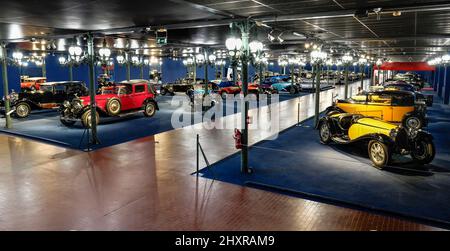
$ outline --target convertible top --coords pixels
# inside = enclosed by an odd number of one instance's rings
[[[42,86],[60,85],[73,84],[84,83],[81,81],[57,81],[53,82],[46,82],[39,84]]]
[[[125,80],[118,83],[123,84],[132,84],[130,85],[139,84],[145,84],[143,83],[148,84],[149,82],[150,81],[143,79],[134,79],[132,80]]]

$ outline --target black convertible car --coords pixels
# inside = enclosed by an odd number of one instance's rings
[[[196,78],[196,82],[191,78],[184,78],[178,80],[173,83],[169,83],[161,85],[160,90],[160,94],[163,95],[169,94],[174,96],[176,91],[177,92],[185,93],[189,90],[194,88],[194,84],[204,84],[204,79]]]
[[[32,110],[59,108],[62,103],[66,100],[72,100],[76,96],[86,96],[88,93],[85,83],[78,81],[64,81],[62,82],[50,82],[42,83],[39,90],[30,92],[18,93],[13,92],[10,96],[11,108],[13,114],[19,118],[27,118]],[[4,101],[0,101],[0,107],[4,108]]]

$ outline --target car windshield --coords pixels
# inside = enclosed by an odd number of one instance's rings
[[[113,89],[102,89],[101,92],[101,94],[113,94],[117,92]]]
[[[132,93],[132,89],[131,85],[120,85],[122,86],[118,86],[114,89],[114,93],[120,95],[125,95],[130,94]]]
[[[365,95],[357,95],[350,98],[350,100],[354,102],[365,102],[367,98],[367,96]]]
[[[392,95],[384,94],[372,94],[368,96],[368,101],[369,103],[380,104],[391,104],[392,102]]]
[[[40,86],[40,90],[43,92],[52,92],[53,90],[53,86],[49,85],[43,85],[45,86]]]

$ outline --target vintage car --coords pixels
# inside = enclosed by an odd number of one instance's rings
[[[87,95],[87,89],[85,83],[78,81],[65,81],[61,82],[49,82],[41,83],[39,90],[35,91],[17,93],[13,92],[10,96],[11,97],[10,102],[13,113],[17,118],[25,118],[29,116],[32,110],[51,109],[57,108],[66,100],[71,100],[78,95]],[[0,105],[0,106],[4,106],[3,100]]]
[[[316,88],[314,87],[316,87],[314,82],[316,81],[312,80],[306,79],[308,80],[303,79],[299,84],[300,87],[303,92],[315,92]],[[334,87],[331,83],[329,85],[326,80],[322,80],[320,83],[320,89],[321,91],[331,89],[335,88]]]
[[[46,82],[46,77],[26,77],[28,78],[24,78],[21,82],[21,90],[28,91],[28,90],[33,91],[39,90],[41,84]]]
[[[417,87],[411,84],[409,84],[403,81],[396,81],[394,82],[385,83],[385,84],[383,89],[387,91],[407,91],[414,92],[416,97],[416,100],[420,102],[424,102],[430,107],[433,105],[434,97],[432,94],[426,95],[418,91]]]
[[[320,140],[321,144],[328,144],[332,142],[339,144],[350,144],[358,142],[364,143],[368,145],[368,154],[374,166],[381,169],[389,164],[393,153],[405,155],[410,154],[413,160],[421,164],[428,164],[434,159],[435,153],[435,147],[433,143],[433,137],[428,133],[419,129],[408,129],[401,126],[383,121],[377,118],[366,117],[360,114],[344,113],[333,113],[321,118],[318,125]]]
[[[103,93],[95,96],[96,106],[96,122],[99,123],[100,115],[106,117],[121,117],[139,112],[143,112],[146,117],[152,117],[159,109],[157,103],[154,98],[156,94],[154,89],[148,81],[144,80],[130,80],[116,83],[113,90],[105,89]],[[92,125],[91,121],[90,96],[82,96],[73,99],[72,101],[65,101],[61,107],[60,112],[60,119],[61,123],[67,126],[71,126],[81,119],[82,126],[90,128]]]
[[[282,76],[276,76],[268,78],[265,79],[261,87],[264,90],[269,89],[270,87],[277,92],[281,92],[283,91],[288,92],[291,94],[295,94],[299,92],[301,88],[296,83],[292,84],[291,78],[292,77],[284,75],[280,75]]]
[[[423,88],[425,84],[424,80],[422,79],[420,75],[412,72],[407,72],[405,73],[400,73],[396,74],[393,78],[394,81],[403,81],[405,82],[413,85],[419,90]]]
[[[427,125],[426,110],[426,104],[423,102],[417,102],[414,93],[406,91],[377,91],[375,92],[364,92],[345,100],[336,100],[335,104],[327,109],[327,113],[345,113],[360,114],[366,116],[376,117],[388,122],[397,123],[402,123],[406,128],[419,129]]]
[[[194,84],[202,84],[204,83],[204,79],[198,78],[197,77],[195,82],[192,78],[182,78],[184,79],[179,79],[177,80],[173,83],[169,83],[161,85],[160,90],[160,94],[163,95],[169,94],[171,95],[175,95],[175,92],[179,92],[184,93],[190,89],[192,89]]]
[[[216,88],[216,92],[224,98],[226,98],[226,95],[232,95],[239,94],[241,91],[241,87],[237,84],[236,84],[232,81],[221,81],[220,83],[216,84],[215,83]]]

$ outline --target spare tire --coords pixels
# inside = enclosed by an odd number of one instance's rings
[[[106,105],[106,110],[108,114],[112,116],[116,116],[120,114],[121,110],[121,105],[120,100],[116,98],[109,99]]]

